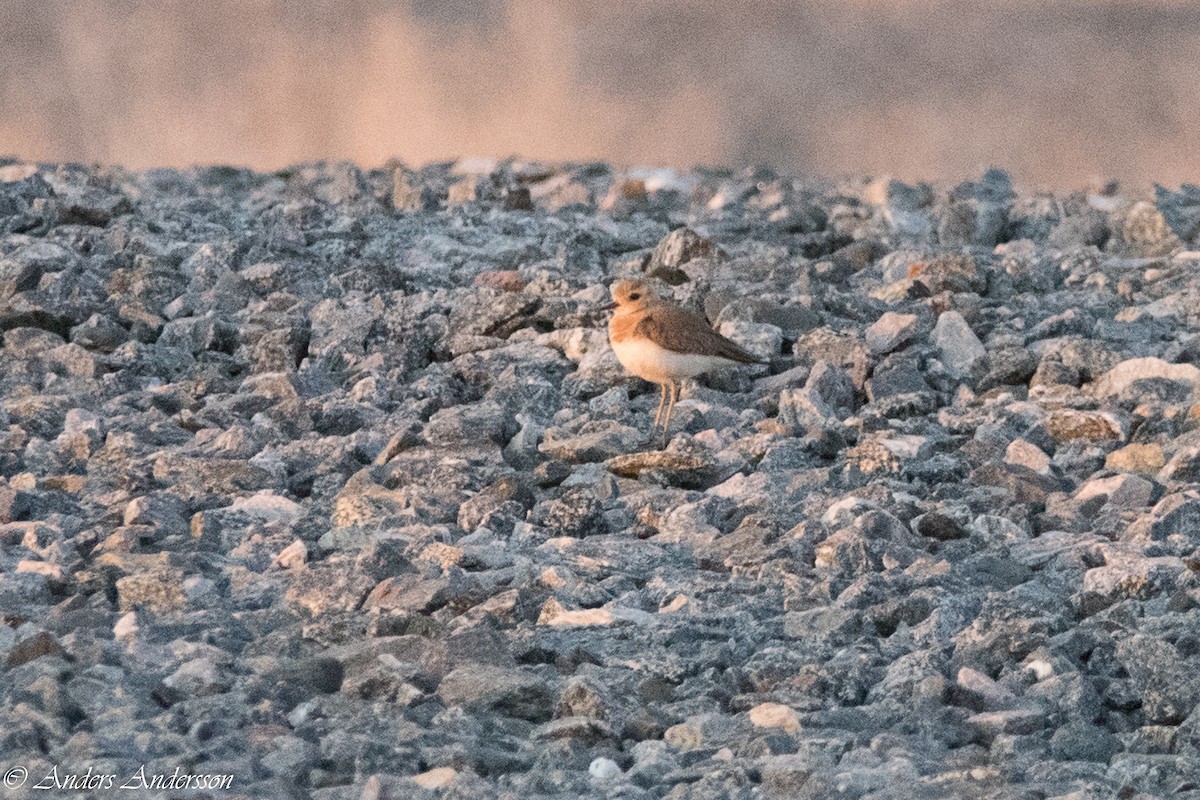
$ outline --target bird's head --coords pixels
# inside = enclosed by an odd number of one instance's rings
[[[649,286],[641,280],[631,279],[626,279],[614,283],[610,290],[613,302],[608,308],[616,308],[624,312],[637,311],[651,304],[655,299],[655,295]]]

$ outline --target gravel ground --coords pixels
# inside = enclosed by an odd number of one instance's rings
[[[1200,798],[1200,259],[1200,188],[1139,199],[1113,192],[1017,195],[1003,171],[955,187],[880,181],[801,181],[767,172],[618,170],[604,166],[474,162],[364,171],[347,164],[303,164],[271,175],[225,168],[141,172],[4,162],[0,170],[0,768],[28,770],[27,797],[45,776],[232,775],[232,789],[186,794],[213,797],[705,800],[721,798]],[[770,364],[716,373],[684,390],[668,447],[650,438],[657,388],[622,373],[605,339],[607,284],[642,274]]]

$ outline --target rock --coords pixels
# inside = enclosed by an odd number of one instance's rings
[[[1050,744],[1052,754],[1057,758],[1069,761],[1088,761],[1108,763],[1111,758],[1122,749],[1119,740],[1105,728],[1080,721],[1072,721],[1057,729],[1051,737]]]
[[[1149,558],[1133,554],[1112,554],[1107,555],[1105,565],[1088,569],[1084,575],[1083,590],[1099,598],[1101,607],[1106,607],[1117,601],[1128,598],[1143,600],[1156,596],[1175,587],[1186,566],[1181,559],[1169,556]]]
[[[616,619],[611,610],[603,608],[580,610],[565,610],[560,603],[551,598],[543,607],[536,624],[554,627],[564,627],[568,628],[612,625]]]
[[[470,531],[482,526],[503,534],[511,533],[513,526],[525,517],[527,511],[534,503],[534,496],[522,475],[505,475],[470,498],[460,506],[457,522],[460,527]]]
[[[1170,364],[1158,358],[1136,358],[1122,361],[1099,378],[1091,387],[1098,397],[1111,397],[1125,395],[1139,383],[1160,381],[1184,384],[1190,389],[1195,387],[1200,380],[1200,369],[1191,364]]]
[[[642,436],[637,430],[613,421],[594,421],[586,424],[577,432],[571,433],[559,428],[546,429],[543,441],[537,450],[551,457],[571,462],[598,462],[634,451]]]
[[[1101,213],[1089,209],[1084,212],[1064,217],[1050,233],[1047,243],[1050,247],[1060,251],[1068,251],[1091,247],[1102,247],[1108,239],[1110,234],[1107,218]]]
[[[393,184],[392,197],[393,207],[398,211],[423,211],[435,209],[438,203],[437,193],[430,187],[414,183],[407,170],[402,167],[397,167],[393,173]]]
[[[166,613],[182,610],[187,602],[182,586],[182,577],[179,571],[164,567],[150,571],[134,573],[116,580],[116,588],[119,605],[123,612],[139,609],[154,613]]]
[[[798,797],[815,770],[828,766],[818,761],[816,764],[810,757],[796,754],[788,755],[770,755],[762,766],[762,784],[764,796],[773,800],[783,800],[787,798]]]
[[[526,283],[517,270],[489,270],[476,275],[473,283],[477,286],[486,287],[508,292],[520,292],[526,287]]]
[[[1051,462],[1049,456],[1034,444],[1023,439],[1014,439],[1007,447],[1005,453],[1005,463],[1027,468],[1039,474],[1047,476],[1051,474]]]
[[[517,423],[503,406],[493,402],[485,401],[481,403],[444,409],[434,414],[424,429],[424,437],[432,445],[448,445],[470,443],[485,437],[500,446],[505,446],[517,431]]]
[[[980,271],[974,257],[967,255],[942,255],[913,263],[907,270],[907,278],[921,282],[932,294],[945,291],[981,293],[986,286],[986,276]]]
[[[877,321],[867,328],[865,335],[865,339],[868,349],[875,355],[883,355],[899,348],[911,340],[918,330],[918,316],[911,314],[900,314],[893,312],[886,312]]]
[[[560,498],[540,502],[531,509],[529,516],[532,523],[548,529],[555,536],[585,537],[607,533],[607,525],[603,512],[603,506],[591,491],[584,487],[575,487],[565,491]]]
[[[6,667],[10,670],[46,656],[57,658],[67,658],[67,653],[51,633],[42,631],[19,642],[9,650],[5,662]]]
[[[589,764],[588,772],[597,783],[604,784],[608,783],[619,777],[623,773],[620,767],[614,760],[604,757],[598,757]]]
[[[370,576],[349,570],[343,562],[336,562],[331,559],[324,562],[308,565],[292,571],[291,581],[284,598],[287,604],[316,616],[335,610],[350,611],[358,608],[377,582]]]
[[[922,240],[928,238],[934,227],[931,211],[934,199],[933,191],[929,184],[921,183],[910,185],[894,179],[888,181],[886,185],[885,217],[894,232],[901,238]]]
[[[712,460],[696,453],[682,453],[662,451],[651,451],[642,453],[633,453],[608,459],[604,463],[605,468],[614,473],[623,477],[636,478],[645,471],[651,470],[663,473],[682,481],[702,480],[712,472],[715,466]]]
[[[1062,490],[1062,483],[1056,477],[1037,473],[1027,467],[1006,463],[988,463],[971,472],[971,480],[979,485],[1004,488],[1017,503],[1044,504],[1049,493]]]
[[[795,710],[787,706],[776,703],[763,703],[749,709],[749,718],[754,727],[767,728],[779,728],[791,733],[797,733],[801,730],[799,716]]]
[[[186,662],[163,680],[163,684],[168,688],[177,692],[185,698],[200,697],[221,693],[228,688],[229,682],[217,665],[209,658],[201,657]]]
[[[1169,190],[1159,184],[1155,184],[1155,205],[1166,223],[1179,239],[1185,242],[1194,241],[1200,233],[1200,187],[1189,184],[1183,184],[1178,192]]]
[[[919,535],[939,541],[950,541],[967,537],[968,533],[956,520],[949,516],[935,511],[923,515],[914,520],[914,528]]]
[[[1186,483],[1200,482],[1200,447],[1186,447],[1177,451],[1158,472],[1156,477],[1160,482],[1174,481]]]
[[[939,350],[940,358],[953,376],[960,378],[969,377],[987,354],[986,349],[967,324],[962,315],[954,311],[947,311],[939,316],[932,335],[933,342]]]
[[[526,670],[479,664],[457,667],[438,683],[437,694],[446,705],[470,708],[485,708],[504,715],[535,722],[543,722],[549,719],[553,708],[550,688],[542,678]]]
[[[642,269],[648,276],[661,279],[671,284],[676,285],[686,282],[690,277],[680,268],[696,260],[716,260],[721,258],[723,253],[715,243],[687,227],[674,230],[659,242]]]
[[[1154,205],[1144,200],[1133,204],[1125,214],[1116,232],[1120,241],[1118,251],[1126,255],[1149,257],[1170,255],[1180,248],[1180,240],[1174,235],[1165,218]]]
[[[782,349],[783,333],[781,329],[773,324],[749,322],[733,320],[721,324],[718,329],[719,333],[735,342],[752,354],[766,361],[778,355]]]
[[[1140,518],[1127,534],[1131,538],[1147,538],[1152,540],[1169,542],[1182,539],[1182,547],[1191,547],[1195,538],[1195,527],[1200,520],[1200,502],[1192,491],[1169,494],[1156,504],[1148,516]]]
[[[458,776],[458,772],[454,769],[449,767],[438,767],[413,776],[409,779],[424,789],[432,790],[445,788],[453,784]]]
[[[967,723],[975,727],[989,741],[1000,735],[1016,735],[1031,734],[1046,727],[1046,718],[1042,712],[1031,709],[1012,709],[1014,710],[993,711],[978,713],[968,717]]]
[[[779,416],[781,422],[793,429],[801,431],[833,425],[850,414],[855,407],[855,388],[843,370],[819,360],[813,367],[803,389],[795,390],[785,390],[780,393]]]
[[[280,569],[293,569],[304,565],[308,559],[308,548],[302,540],[296,539],[290,544],[278,553],[271,565]]]
[[[916,364],[910,361],[903,361],[886,366],[881,365],[866,382],[865,388],[868,399],[872,405],[877,407],[880,413],[888,417],[912,416],[930,412],[936,405],[936,397]]]
[[[1126,423],[1120,418],[1108,412],[1093,412],[1062,409],[1052,413],[1046,423],[1047,432],[1058,442],[1123,440],[1126,436]]]
[[[1079,503],[1101,501],[1114,508],[1137,509],[1149,505],[1154,495],[1154,485],[1149,481],[1133,475],[1116,475],[1108,478],[1091,480],[1081,486],[1076,492],[1074,498]]]
[[[1153,475],[1158,473],[1165,464],[1165,457],[1161,445],[1155,444],[1142,444],[1132,443],[1111,452],[1106,456],[1105,468],[1143,475]]]
[[[976,711],[998,711],[1012,708],[1017,703],[1016,698],[1010,691],[987,676],[971,668],[963,667],[958,672],[952,688],[952,701],[959,705],[963,705]]]
[[[1029,383],[1039,367],[1039,360],[1035,354],[1023,348],[1007,347],[987,353],[983,363],[983,376],[978,380],[977,390],[982,392],[997,386],[1021,386]]]
[[[825,361],[831,366],[841,368],[847,375],[856,390],[862,390],[873,366],[873,360],[866,345],[856,337],[843,335],[833,332],[827,328],[821,328],[802,335],[796,342],[794,349],[797,358],[807,365],[814,365],[818,362]]]
[[[1128,672],[1134,688],[1141,695],[1142,709],[1148,722],[1158,724],[1179,724],[1191,713],[1200,697],[1200,690],[1190,678],[1194,670],[1171,644],[1150,636],[1136,634],[1117,642],[1116,656]]]

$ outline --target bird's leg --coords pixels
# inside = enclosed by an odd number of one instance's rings
[[[679,386],[674,380],[670,385],[669,399],[663,426],[664,442],[664,450],[669,442],[669,427],[674,405],[678,396]]]
[[[654,419],[654,429],[657,429],[660,423],[667,396],[667,385],[664,383],[660,385],[660,401]]]

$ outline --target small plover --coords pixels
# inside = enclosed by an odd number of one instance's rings
[[[654,425],[662,424],[665,439],[681,381],[721,367],[739,364],[756,364],[764,361],[715,331],[703,317],[658,297],[645,282],[627,279],[616,282],[610,290],[614,302],[605,308],[615,310],[608,326],[610,342],[619,362],[632,374],[660,385],[660,402],[656,411]]]

